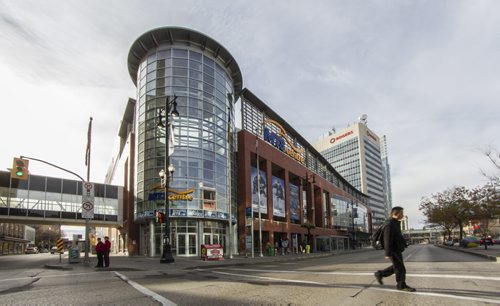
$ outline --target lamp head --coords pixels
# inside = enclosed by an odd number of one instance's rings
[[[175,168],[173,164],[171,164],[168,166],[168,170],[171,176],[172,176],[175,170]]]

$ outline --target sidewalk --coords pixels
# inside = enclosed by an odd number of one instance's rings
[[[487,247],[487,250],[484,249],[484,246],[479,246],[475,248],[465,248],[457,246],[448,246],[440,244],[436,244],[436,246],[449,249],[474,255],[486,258],[492,261],[500,262],[500,245],[496,245],[490,246]]]
[[[297,261],[325,257],[335,256],[372,250],[372,248],[359,249],[336,252],[328,252],[304,254],[292,254],[276,256],[266,256],[260,257],[256,253],[254,258],[241,255],[235,255],[232,259],[226,258],[223,260],[214,260],[204,261],[200,259],[200,256],[192,257],[174,257],[175,262],[167,264],[160,263],[160,257],[133,256],[119,255],[110,255],[110,268],[93,268],[98,260],[95,256],[90,256],[91,264],[87,265],[80,263],[68,263],[67,255],[63,257],[62,263],[56,262],[52,262],[45,265],[45,268],[61,270],[88,270],[119,271],[145,271],[143,270],[158,271],[187,270],[211,267],[234,266],[250,265],[260,263],[267,263],[289,261]]]

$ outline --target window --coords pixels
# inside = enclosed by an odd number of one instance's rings
[[[203,209],[208,210],[215,210],[216,208],[216,192],[215,190],[207,189],[203,189]]]

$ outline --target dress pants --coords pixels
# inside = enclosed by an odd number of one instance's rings
[[[394,252],[396,253],[392,253],[391,259],[392,263],[392,265],[383,270],[379,271],[381,277],[387,277],[393,274],[395,274],[397,284],[397,288],[401,289],[405,287],[406,285],[405,278],[406,280],[406,270],[404,265],[402,253],[400,252]]]

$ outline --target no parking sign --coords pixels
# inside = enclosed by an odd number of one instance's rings
[[[89,182],[84,182],[82,185],[82,218],[89,219],[93,219],[94,215],[94,184]]]

